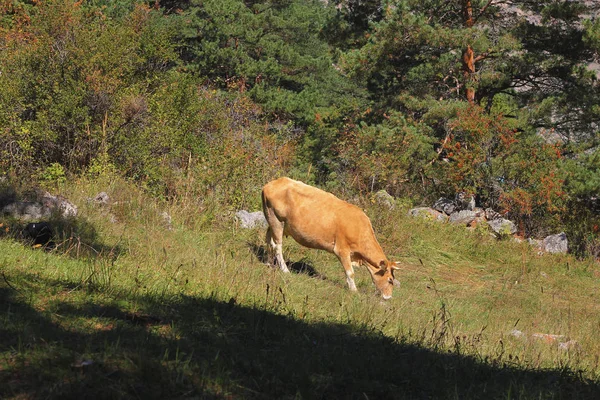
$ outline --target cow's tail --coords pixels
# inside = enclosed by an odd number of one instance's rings
[[[265,192],[264,188],[263,187],[261,194],[262,201],[262,205],[263,213],[266,219],[268,220],[268,213],[267,209],[268,203]]]
[[[274,256],[273,251],[273,246],[274,244],[272,234],[271,223],[270,223],[272,216],[269,214],[273,213],[271,208],[270,210],[269,203],[263,187],[261,194],[263,213],[268,225],[265,237],[266,246],[265,261],[268,265],[275,266]]]

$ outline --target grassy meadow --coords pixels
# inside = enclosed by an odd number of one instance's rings
[[[579,261],[568,255],[540,255],[525,243],[494,239],[482,227],[474,230],[408,217],[406,205],[388,211],[365,199],[358,200],[372,220],[378,238],[389,258],[404,263],[396,275],[401,284],[390,301],[380,300],[365,268],[356,271],[357,294],[348,291],[342,267],[333,255],[300,247],[288,237],[283,249],[295,272],[286,275],[265,265],[264,229],[241,229],[235,221],[233,209],[222,208],[211,198],[165,203],[154,200],[133,185],[119,179],[106,183],[80,180],[57,190],[80,207],[78,219],[54,223],[59,227],[54,250],[35,249],[19,238],[17,223],[4,220],[0,242],[0,399],[130,398],[387,399],[600,399],[600,339],[599,264],[593,260]],[[104,190],[112,199],[106,206],[88,200]],[[558,340],[534,337],[538,333],[564,336]],[[169,225],[161,215],[164,211],[173,218]],[[260,186],[254,202],[258,210]]]

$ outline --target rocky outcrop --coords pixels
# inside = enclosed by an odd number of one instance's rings
[[[6,216],[14,218],[18,220],[27,221],[46,219],[56,216],[63,218],[72,218],[77,216],[78,211],[78,207],[62,196],[55,196],[45,191],[36,201],[15,201],[5,205],[2,209],[2,213]]]
[[[561,233],[553,235],[548,236],[543,239],[543,244],[542,249],[547,252],[552,253],[568,253],[568,242],[566,234],[562,231]]]
[[[424,217],[432,220],[441,221],[448,221],[452,223],[467,226],[472,230],[475,226],[486,225],[498,239],[511,236],[516,234],[518,230],[515,223],[503,217],[503,215],[490,208],[483,209],[475,206],[475,197],[464,192],[460,192],[455,196],[454,201],[444,197],[439,198],[431,207],[419,207],[409,210],[408,214],[415,217]],[[537,248],[541,254],[545,252],[552,253],[568,253],[568,241],[565,232],[549,236],[541,240],[539,239],[528,238],[527,240],[530,245]],[[522,235],[518,240],[523,241]]]
[[[2,214],[9,217],[24,221],[36,220],[50,218],[51,214],[51,210],[45,207],[40,202],[17,201],[19,202],[14,202],[7,205],[2,208]]]
[[[383,190],[379,190],[374,196],[374,198],[375,202],[379,205],[387,208],[388,209],[394,209],[395,207],[395,198],[388,193],[387,191]]]
[[[408,215],[415,217],[423,217],[432,220],[441,222],[445,222],[449,219],[447,215],[432,208],[428,207],[419,207],[417,208],[413,208],[408,211]]]
[[[260,227],[267,227],[267,222],[262,211],[252,212],[252,213],[245,210],[241,210],[236,212],[235,216],[239,223],[242,228],[248,229]]]
[[[456,224],[467,225],[471,224],[477,217],[478,216],[476,212],[469,210],[463,210],[456,212],[452,213],[449,217],[449,221]]]
[[[77,206],[72,203],[64,197],[59,195],[55,196],[47,192],[45,192],[41,200],[43,205],[51,210],[52,213],[57,212],[61,218],[72,218],[77,216],[78,212]]]
[[[515,234],[517,232],[517,228],[515,224],[511,221],[507,219],[501,218],[497,218],[492,220],[488,220],[487,222],[492,231],[499,235],[504,236]]]
[[[460,210],[467,210],[472,211],[474,210],[476,205],[475,200],[475,196],[466,192],[460,192],[455,195],[455,204],[457,205],[457,209]]]
[[[452,200],[442,197],[437,200],[433,205],[433,209],[437,211],[442,212],[448,215],[452,214],[456,209],[456,204]]]

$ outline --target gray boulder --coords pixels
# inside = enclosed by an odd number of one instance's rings
[[[55,196],[45,191],[39,198],[38,196],[39,201],[14,201],[4,206],[1,210],[3,214],[16,219],[24,221],[47,219],[54,215],[64,218],[69,218],[76,217],[78,212],[77,206],[76,206],[61,195]]]
[[[110,202],[110,198],[108,194],[105,192],[100,192],[92,199],[91,200],[95,203],[101,205],[105,205],[109,203]]]
[[[172,225],[172,219],[170,215],[165,211],[160,214],[160,215],[165,224],[166,229],[169,230],[173,230]]]
[[[485,219],[485,215],[486,215],[484,210],[483,209],[479,207],[476,207],[471,211],[475,212],[476,216],[481,218],[484,219]]]
[[[503,218],[496,218],[487,222],[491,229],[496,233],[500,235],[504,235],[506,236],[511,235],[517,232],[517,228],[515,224],[511,221]]]
[[[426,219],[442,222],[448,221],[448,216],[443,213],[433,209],[429,207],[418,207],[409,210],[407,215],[414,217],[422,217]]]
[[[433,209],[437,211],[442,212],[448,215],[452,214],[456,209],[457,208],[455,202],[449,199],[442,197],[437,200],[433,205]]]
[[[240,224],[241,228],[249,229],[257,227],[267,227],[267,222],[262,211],[253,212],[251,213],[245,210],[239,210],[235,215]]]
[[[457,211],[460,210],[466,210],[473,211],[475,207],[475,198],[473,195],[469,194],[466,192],[460,192],[456,194],[455,199],[455,203],[457,207]]]
[[[386,191],[382,189],[377,192],[374,196],[375,201],[378,205],[383,206],[389,209],[394,209],[395,205],[395,200],[393,196],[392,196]]]
[[[489,221],[502,218],[502,215],[491,208],[486,208],[485,211],[485,216],[488,221]]]
[[[77,206],[72,203],[64,197],[59,195],[55,196],[47,192],[45,192],[42,197],[41,201],[44,207],[50,209],[52,213],[58,213],[58,215],[64,218],[72,218],[77,216],[78,210]]]
[[[543,239],[543,250],[550,253],[568,253],[568,240],[566,235],[563,231],[561,233],[553,235],[548,236]]]
[[[14,202],[7,205],[2,208],[2,214],[19,220],[28,221],[49,218],[52,213],[51,209],[38,202],[18,201],[19,202]]]
[[[468,225],[472,222],[477,218],[477,213],[473,211],[469,210],[460,210],[462,211],[455,212],[450,215],[449,220],[452,223],[464,225]]]

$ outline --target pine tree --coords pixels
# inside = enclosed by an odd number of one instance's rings
[[[569,196],[564,185],[567,177],[563,155],[592,147],[598,137],[600,95],[596,71],[589,68],[597,54],[598,29],[591,17],[597,13],[599,5],[591,2],[464,0],[391,0],[381,2],[382,17],[364,29],[365,43],[350,49],[341,58],[340,66],[349,76],[367,87],[375,107],[368,119],[372,125],[384,120],[388,129],[394,111],[403,114],[410,125],[423,126],[436,143],[434,147],[437,157],[427,160],[425,151],[413,160],[419,167],[423,195],[450,194],[459,189],[478,194],[480,203],[503,208],[529,230],[558,224]],[[403,158],[404,148],[398,147],[387,151],[396,151]],[[360,137],[368,132],[362,127],[356,134]],[[393,162],[387,162],[384,169],[394,168]],[[584,172],[586,163],[577,163]]]
[[[319,0],[270,0],[252,1],[230,0],[206,0],[202,1],[192,1],[182,14],[184,25],[182,32],[182,56],[185,61],[214,84],[248,93],[276,117],[282,119],[291,118],[302,124],[310,123],[338,109],[351,106],[356,89],[351,86],[333,66],[329,45],[321,37],[321,33],[333,9]]]

